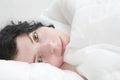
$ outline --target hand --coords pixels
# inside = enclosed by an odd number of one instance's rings
[[[64,62],[62,66],[60,68],[64,70],[70,70],[76,72],[78,71],[76,70],[75,66],[72,65]]]
[[[78,72],[76,68],[74,68],[76,67],[72,65],[64,62],[62,66],[60,68],[64,70],[70,70],[75,72],[81,76],[84,80],[88,80],[82,73]]]

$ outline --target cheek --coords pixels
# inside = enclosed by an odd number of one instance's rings
[[[50,56],[52,57],[47,57],[45,61],[45,62],[57,67],[60,67],[63,63],[63,57]]]

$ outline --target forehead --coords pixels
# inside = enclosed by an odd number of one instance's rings
[[[26,34],[22,35],[21,35],[16,38],[16,39],[17,53],[15,57],[13,58],[18,61],[29,62],[29,63],[33,62],[33,57],[34,59],[35,54],[32,53],[35,53],[33,46],[33,45],[28,37],[28,35]]]

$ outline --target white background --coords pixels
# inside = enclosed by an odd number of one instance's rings
[[[41,12],[45,9],[51,4],[53,0],[0,0],[0,27],[2,27],[8,23],[9,21],[14,20],[14,21],[17,20],[15,21],[20,20],[38,20]]]

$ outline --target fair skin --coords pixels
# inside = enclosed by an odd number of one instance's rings
[[[53,28],[45,27],[41,27],[27,35],[28,34],[25,34],[21,35],[16,38],[17,48],[18,51],[16,57],[15,55],[14,60],[26,62],[31,63],[39,62],[43,62],[48,63],[57,67],[60,67],[63,63],[63,57],[66,45],[69,43],[69,36],[64,33],[57,30]]]
[[[62,69],[65,69],[73,71],[77,73],[85,80],[87,80],[87,78],[82,75],[83,74],[78,73],[75,67],[75,66],[69,64],[64,62],[63,58],[64,56],[64,52],[66,47],[69,42],[69,40],[70,40],[68,35],[62,32],[52,28],[46,27],[41,27],[34,31],[29,34],[23,34],[19,36],[16,38],[17,50],[17,55],[15,55],[13,59],[17,61],[21,61],[30,63],[43,62],[48,63],[54,66],[58,67]]]

